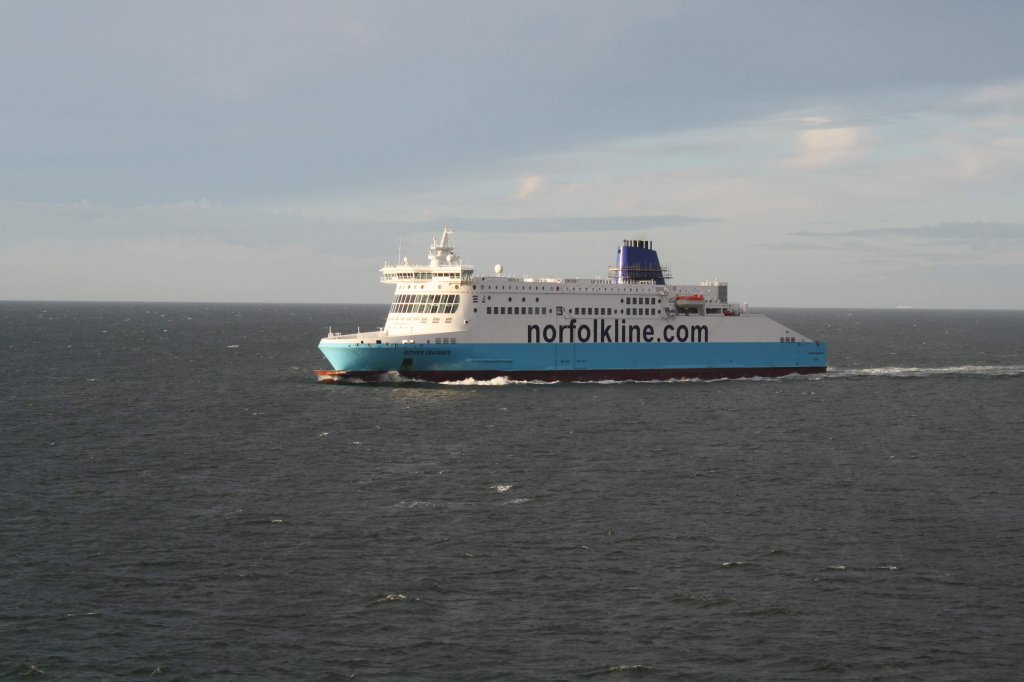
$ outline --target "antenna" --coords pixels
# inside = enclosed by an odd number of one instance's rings
[[[402,237],[400,234],[399,238],[398,259],[398,263],[401,264],[402,262]]]

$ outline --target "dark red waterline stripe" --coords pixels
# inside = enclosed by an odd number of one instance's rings
[[[519,381],[569,382],[578,381],[642,381],[676,379],[770,378],[796,374],[816,374],[826,372],[826,367],[769,367],[765,368],[690,368],[656,369],[554,370],[514,371],[488,370],[460,371],[398,371],[399,376],[408,379],[435,382],[458,381],[469,379],[480,380],[490,380],[502,377]],[[324,370],[315,370],[320,382],[333,383],[354,379],[365,382],[394,381],[393,374],[376,372],[351,372]]]

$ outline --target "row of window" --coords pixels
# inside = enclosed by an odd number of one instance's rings
[[[531,315],[537,314],[546,315],[548,311],[548,307],[509,306],[493,307],[489,306],[485,309],[487,314],[509,314],[518,315],[522,314]]]
[[[568,310],[568,314],[579,316],[606,316],[622,314],[632,316],[653,316],[659,312],[654,308],[629,308],[625,309],[593,308],[573,308]],[[547,315],[548,307],[510,306],[487,306],[485,314],[516,315]],[[562,313],[560,308],[558,314]]]
[[[403,279],[430,280],[434,276],[429,272],[398,272],[391,275],[397,279]]]
[[[462,272],[412,272],[404,271],[389,274],[391,278],[402,280],[430,280],[435,278],[448,279],[468,279],[472,276],[472,272],[460,273]]]
[[[606,316],[613,315],[642,316],[651,316],[657,314],[657,309],[651,308],[627,308],[623,309],[597,308],[591,308],[576,308],[568,310],[570,314],[581,316]]]
[[[620,302],[628,305],[657,305],[657,301],[655,297],[628,297],[620,299]],[[603,308],[589,308],[586,310],[607,310]],[[477,302],[478,297],[474,295],[474,302]],[[512,302],[512,297],[508,297],[508,301]],[[539,298],[535,298],[535,302],[539,302]],[[525,302],[527,298],[523,297],[522,300]],[[491,296],[487,296],[486,299],[489,300]],[[582,309],[576,308],[577,312]]]
[[[446,294],[397,294],[389,312],[399,314],[453,314],[459,309],[460,298],[458,295]],[[580,316],[605,316],[622,314],[633,316],[652,316],[658,313],[657,308],[636,308],[614,309],[602,307],[576,307],[568,310],[569,314]],[[548,308],[539,306],[487,306],[486,314],[535,315],[548,315]],[[632,304],[654,304],[656,299],[652,297],[627,297],[624,302]]]
[[[434,294],[398,294],[395,298],[390,312],[399,314],[412,313],[452,314],[458,310],[460,297],[456,295]]]
[[[398,314],[452,314],[456,312],[458,308],[458,302],[451,304],[393,304],[390,312]]]
[[[562,292],[564,287],[549,285],[528,286],[480,285],[480,286],[473,284],[473,290],[479,289],[485,291],[501,291],[505,290],[514,291],[539,291]],[[585,287],[565,286],[564,292],[599,292],[616,293],[622,290],[620,287],[603,287],[599,286],[591,287]],[[575,280],[565,280],[565,284],[575,282]],[[654,298],[647,297],[650,302],[654,304]],[[640,291],[640,289],[627,289],[630,291]],[[644,297],[633,297],[635,299]]]
[[[445,294],[397,294],[394,299],[394,303],[451,303],[458,302],[459,297],[457,295]]]

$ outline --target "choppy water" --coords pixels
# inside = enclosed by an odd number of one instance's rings
[[[310,306],[0,303],[0,677],[54,679],[632,679],[1016,679],[1024,662],[1024,473],[1024,312],[768,310],[789,326],[829,342],[831,372],[825,376],[766,380],[602,384],[318,385],[310,370],[327,366],[314,347],[325,328],[373,327],[383,319],[384,306]]]

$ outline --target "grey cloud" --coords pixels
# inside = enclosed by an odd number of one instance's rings
[[[710,222],[714,220],[680,215],[633,215],[631,216],[612,216],[571,218],[551,217],[538,217],[522,219],[500,219],[447,217],[438,219],[441,223],[464,226],[475,231],[511,232],[555,232],[618,231],[635,232],[639,230],[674,228]]]
[[[124,208],[81,204],[54,205],[0,201],[0,211],[11,218],[11,227],[0,233],[0,246],[43,241],[67,242],[81,244],[148,239],[207,239],[236,245],[305,245],[330,253],[371,256],[389,253],[402,236],[416,237],[426,241],[446,224],[466,233],[566,233],[618,231],[624,236],[643,236],[642,231],[683,227],[710,222],[706,219],[680,215],[630,215],[570,218],[538,217],[519,219],[476,218],[451,216],[419,221],[366,221],[319,217],[214,204],[186,204]]]
[[[1018,77],[1024,46],[1018,36],[1024,5],[1007,3],[977,11],[971,4],[935,6],[929,3],[773,3],[567,2],[311,3],[14,3],[0,23],[0,80],[5,96],[0,184],[8,197],[46,201],[93,201],[131,204],[208,197],[227,201],[331,192],[353,196],[369,185],[415,186],[524,157],[603,141],[727,122],[809,103],[860,103],[874,92],[949,86]],[[985,36],[985,49],[962,37]]]
[[[881,237],[897,237],[936,242],[952,242],[985,245],[1010,244],[1024,241],[1024,224],[1019,223],[979,222],[947,222],[923,226],[903,228],[878,228],[827,232],[821,231],[802,231],[790,233],[794,236],[809,237],[827,240],[839,238],[871,239]]]

